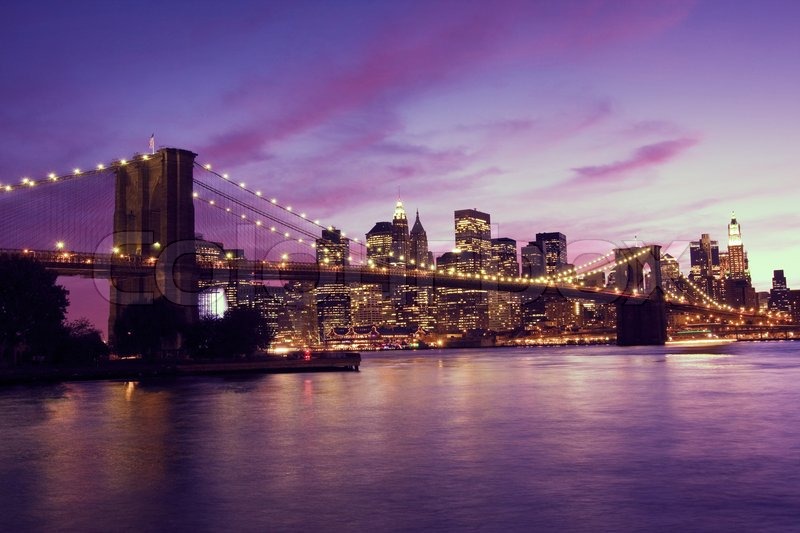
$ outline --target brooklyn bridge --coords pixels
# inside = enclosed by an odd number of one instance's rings
[[[618,345],[659,345],[667,341],[667,313],[713,313],[714,317],[752,321],[762,316],[757,309],[736,309],[716,301],[684,278],[689,291],[678,293],[665,287],[661,273],[661,247],[657,245],[618,248],[558,275],[535,278],[482,272],[463,272],[434,265],[379,266],[367,261],[363,242],[352,239],[357,248],[350,258],[335,264],[318,261],[315,252],[321,233],[336,226],[312,219],[283,202],[196,161],[197,154],[184,149],[164,148],[154,152],[101,164],[94,168],[0,184],[0,254],[34,259],[61,276],[78,276],[108,281],[110,287],[109,332],[127,306],[148,304],[161,297],[167,300],[178,324],[188,325],[199,319],[198,301],[204,287],[233,280],[257,282],[305,282],[318,286],[350,284],[405,285],[421,287],[526,293],[526,298],[556,296],[614,305],[616,312],[616,337]],[[596,272],[614,272],[613,287],[587,286],[583,281]],[[244,259],[244,253],[225,253],[216,243],[236,243],[258,259]],[[180,347],[180,336],[176,336],[174,349]]]

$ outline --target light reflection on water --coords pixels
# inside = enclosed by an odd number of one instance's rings
[[[201,530],[496,530],[500,529],[633,530],[674,529],[717,530],[790,529],[800,524],[800,344],[786,343],[739,343],[697,352],[667,348],[585,347],[409,352],[366,354],[361,373],[326,373],[130,382],[101,382],[0,389],[0,477],[0,529],[51,530],[186,529]]]

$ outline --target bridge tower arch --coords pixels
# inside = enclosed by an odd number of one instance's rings
[[[175,324],[182,326],[193,323],[198,317],[197,276],[194,251],[195,219],[193,196],[193,170],[196,153],[178,148],[163,148],[151,155],[142,156],[128,162],[115,164],[115,204],[113,230],[114,253],[118,258],[118,268],[111,271],[110,289],[109,336],[112,343],[116,324],[127,307],[134,305],[151,305],[157,298],[164,298]],[[125,262],[145,262],[156,258],[154,273],[132,276]],[[176,350],[182,347],[182,337],[177,330],[171,339],[164,339],[162,350]]]
[[[661,270],[661,247],[657,245],[615,249],[616,266],[615,271],[616,288],[620,291],[620,298],[615,302],[617,314],[617,344],[622,346],[637,345],[663,345],[667,339],[667,329],[666,306],[662,287]]]

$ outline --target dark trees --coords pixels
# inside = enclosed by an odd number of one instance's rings
[[[57,340],[63,338],[63,323],[68,303],[68,291],[63,287],[56,284],[56,274],[48,271],[36,261],[7,256],[0,256],[0,358],[13,364],[29,361],[34,358],[46,358],[52,355],[57,346]]]
[[[100,331],[93,326],[87,319],[83,318],[67,323],[63,326],[63,339],[55,353],[55,363],[84,365],[97,363],[108,358],[109,348],[102,339]]]
[[[204,318],[189,330],[187,337],[187,346],[192,356],[200,358],[225,358],[251,355],[259,349],[264,349],[268,348],[275,334],[257,310],[248,308],[234,308],[228,310],[222,318]]]
[[[179,330],[181,326],[168,301],[164,297],[156,299],[151,305],[131,305],[126,307],[114,324],[114,353],[121,355],[142,355],[144,359],[153,358],[161,350],[162,340],[172,338]]]

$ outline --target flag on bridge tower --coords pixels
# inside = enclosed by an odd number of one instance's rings
[[[154,154],[155,150],[155,145],[154,134],[151,134],[151,136],[149,140],[149,147],[151,150],[151,154]]]

